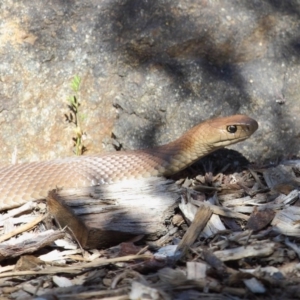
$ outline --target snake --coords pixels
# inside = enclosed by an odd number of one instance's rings
[[[184,169],[208,154],[218,149],[231,145],[249,138],[258,128],[258,122],[245,115],[235,115],[210,119],[197,125],[186,132],[180,137],[174,141],[164,145],[141,150],[118,151],[89,155],[77,156],[44,161],[8,165],[0,167],[0,211],[18,207],[32,200],[45,199],[50,190],[58,188],[77,188],[111,183],[129,179],[137,179],[149,177],[168,177]]]

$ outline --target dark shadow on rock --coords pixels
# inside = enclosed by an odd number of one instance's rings
[[[300,17],[300,5],[299,1],[295,0],[287,0],[283,1],[279,0],[267,0],[267,1],[275,11],[280,12],[281,14],[285,13],[290,15],[294,15],[298,17]]]
[[[118,126],[114,126],[112,134],[112,138],[116,139],[120,145],[115,149],[120,150],[130,150],[134,149],[136,145],[140,145],[136,148],[142,149],[140,148],[147,148],[157,144],[155,137],[155,132],[159,130],[161,124],[157,122],[151,122],[140,118],[136,116],[131,116],[124,112],[123,113],[122,119],[118,121]],[[120,138],[125,134],[131,135],[128,138],[129,142],[127,146],[120,143]],[[136,132],[142,131],[142,133],[135,137],[133,131],[129,132],[125,128],[134,128]],[[134,144],[130,144],[131,141]]]
[[[289,16],[300,18],[300,5],[299,1],[291,0],[284,1],[278,0],[267,0],[265,1],[245,1],[243,5],[251,11],[254,11],[259,18],[263,18],[269,15],[274,13],[278,14],[278,22],[280,19],[280,17],[284,17]],[[299,35],[295,36],[291,36],[289,35],[286,37],[287,43],[283,43],[279,50],[276,54],[280,59],[283,58],[287,63],[300,64],[300,52]],[[298,25],[298,33],[300,30],[299,23]],[[272,34],[274,38],[278,38],[274,34]],[[295,61],[294,57],[296,57],[299,59]]]
[[[203,29],[197,34],[189,32],[195,30],[195,25],[189,17],[185,18],[177,14],[176,4],[172,2],[131,0],[126,0],[120,3],[112,2],[109,14],[111,17],[113,41],[119,41],[118,50],[120,59],[126,63],[134,67],[146,66],[150,64],[156,64],[160,65],[172,80],[174,87],[182,86],[181,95],[182,100],[191,95],[197,96],[191,87],[190,89],[190,83],[187,65],[192,61],[196,66],[205,76],[202,81],[204,86],[210,82],[225,81],[227,85],[231,86],[239,91],[243,98],[246,105],[250,101],[244,89],[243,77],[239,75],[239,70],[233,62],[237,59],[238,54],[235,51],[234,46],[229,43],[218,45],[215,42],[210,36],[210,31]],[[219,101],[224,101],[224,99],[215,99],[215,104],[217,107]],[[237,103],[234,103],[235,110],[238,110]],[[99,21],[101,24],[104,20]],[[111,45],[113,49],[115,45]],[[198,97],[197,101],[201,101]]]

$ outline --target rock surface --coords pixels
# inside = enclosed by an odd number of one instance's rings
[[[19,1],[5,0],[0,2],[0,115],[2,155],[1,162],[9,162],[16,148],[19,162],[48,159],[72,155],[73,129],[63,115],[68,114],[67,99],[72,93],[70,83],[75,74],[83,78],[79,96],[82,112],[87,116],[82,125],[87,136],[84,142],[89,154],[112,149],[114,143],[124,149],[142,148],[169,142],[200,121],[214,116],[244,113],[258,120],[261,129],[249,140],[234,147],[253,160],[260,161],[300,154],[300,84],[300,30],[300,4],[296,1],[248,1],[140,0],[83,0]]]

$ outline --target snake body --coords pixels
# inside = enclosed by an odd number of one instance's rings
[[[211,119],[197,125],[189,130],[178,139],[168,144],[149,149],[129,151],[124,151],[87,156],[72,157],[47,161],[27,163],[8,166],[0,168],[0,210],[8,209],[19,206],[31,200],[42,199],[46,197],[49,190],[59,187],[61,188],[84,187],[114,182],[126,179],[160,176],[169,176],[187,167],[200,158],[222,147],[233,144],[248,138],[257,130],[258,126],[256,121],[244,115],[237,115],[228,117]]]

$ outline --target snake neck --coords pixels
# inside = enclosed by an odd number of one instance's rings
[[[158,170],[161,176],[169,176],[174,174],[184,169],[192,164],[196,161],[208,154],[216,150],[216,148],[211,147],[203,142],[200,142],[194,139],[192,134],[187,138],[180,138],[177,140],[168,144],[158,147],[156,147],[154,152],[156,156],[160,159]]]

